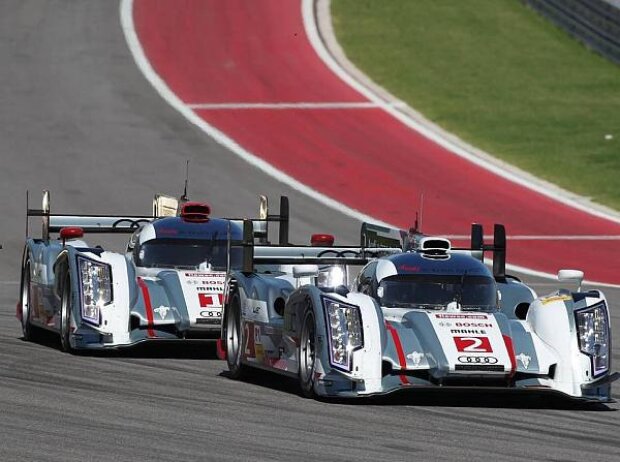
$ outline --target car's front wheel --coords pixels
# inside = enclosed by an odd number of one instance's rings
[[[226,334],[225,342],[226,354],[226,359],[229,371],[229,377],[236,379],[241,379],[246,375],[247,367],[241,363],[243,341],[241,325],[241,316],[240,301],[238,293],[234,293],[231,297],[230,302],[226,310],[225,318]]]
[[[74,350],[70,343],[71,327],[72,306],[71,287],[69,274],[66,274],[63,281],[61,303],[60,333],[61,347],[63,351],[73,353]]]
[[[308,307],[305,312],[302,327],[300,338],[299,357],[299,381],[302,394],[308,398],[312,398],[316,397],[316,393],[314,389],[316,377],[316,358],[317,354],[316,347],[316,324],[314,312],[312,307]]]
[[[21,319],[23,338],[28,341],[35,341],[38,333],[37,328],[31,324],[31,300],[30,296],[31,290],[31,269],[30,262],[26,261],[23,270],[21,282],[21,295],[20,299],[21,309]]]

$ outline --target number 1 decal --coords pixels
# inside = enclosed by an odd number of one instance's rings
[[[493,351],[488,337],[454,337],[456,347],[459,352],[488,353],[494,352]]]

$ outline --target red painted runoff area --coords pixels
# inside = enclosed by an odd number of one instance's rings
[[[157,73],[177,96],[207,122],[227,135],[248,151],[317,191],[363,213],[404,228],[412,224],[420,195],[424,194],[423,232],[467,235],[472,222],[482,223],[490,235],[493,223],[504,223],[509,236],[620,236],[620,224],[585,213],[502,178],[457,156],[408,127],[380,108],[359,106],[311,107],[251,107],[257,103],[276,105],[280,103],[361,103],[369,101],[337,77],[316,54],[305,33],[299,0],[135,0],[134,20],[137,33],[147,58]],[[587,279],[610,283],[620,283],[620,240],[582,240],[576,239],[514,240],[508,239],[508,262],[552,274],[562,267],[585,269]],[[222,104],[239,104],[232,107],[216,106]]]

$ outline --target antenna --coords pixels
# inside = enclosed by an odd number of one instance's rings
[[[416,230],[421,233],[422,225],[423,212],[424,200],[424,192],[421,192],[420,196],[419,211],[419,218],[417,213],[416,215]]]
[[[29,219],[28,215],[29,205],[29,190],[26,190],[26,212],[27,210],[26,219],[26,238],[30,237],[29,236]]]
[[[188,196],[187,196],[189,173],[189,160],[187,160],[186,163],[186,174],[185,181],[184,190],[183,194],[180,199],[181,202],[188,202],[189,200]]]
[[[409,228],[409,233],[421,233],[422,220],[423,206],[424,197],[424,193],[423,192],[420,194],[419,209],[415,214],[415,219],[413,227]]]

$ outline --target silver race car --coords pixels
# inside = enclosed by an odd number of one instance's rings
[[[219,338],[224,285],[226,272],[241,266],[240,249],[228,247],[242,240],[241,220],[211,218],[209,205],[186,201],[179,203],[169,196],[156,196],[153,216],[132,216],[59,215],[50,213],[49,192],[44,192],[42,209],[27,211],[28,217],[41,216],[43,220],[42,238],[28,238],[24,249],[20,294],[16,314],[21,323],[24,339],[32,339],[43,329],[59,332],[63,350],[127,347],[145,341],[166,341],[193,338]],[[282,197],[280,215],[267,215],[266,198],[262,198],[261,218],[256,220],[251,239],[267,240],[268,221],[279,221],[282,229],[281,238],[287,240],[288,200]],[[84,235],[95,233],[128,233],[132,236],[123,255],[83,241]],[[51,233],[58,233],[58,239],[50,237]]]
[[[243,270],[230,272],[226,283],[222,335],[230,377],[241,378],[251,368],[268,370],[297,378],[304,396],[357,397],[384,394],[405,389],[460,387],[505,390],[544,390],[583,400],[610,401],[610,383],[619,376],[611,370],[611,336],[609,309],[604,294],[597,290],[571,292],[563,289],[542,297],[516,278],[505,274],[506,236],[502,225],[495,226],[494,244],[483,244],[482,226],[473,225],[470,249],[455,249],[447,239],[424,236],[418,232],[406,233],[365,224],[362,230],[362,246],[356,248],[316,246],[246,246]],[[581,284],[583,272],[565,269],[558,274],[561,281]],[[493,253],[493,272],[483,264],[484,251]]]

